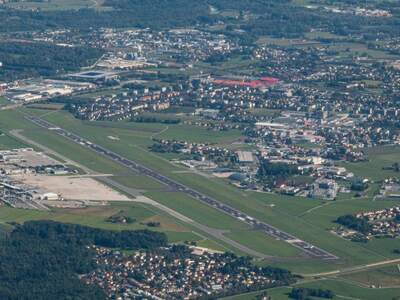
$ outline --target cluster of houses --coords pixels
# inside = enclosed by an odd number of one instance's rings
[[[76,118],[93,121],[101,120],[114,121],[119,121],[132,118],[133,116],[145,111],[160,111],[170,108],[170,101],[177,101],[180,99],[181,91],[172,87],[164,87],[158,90],[150,90],[146,88],[139,90],[136,89],[128,93],[128,92],[117,94],[99,96],[92,100],[83,103],[79,101],[68,105],[69,111],[74,114]]]
[[[336,228],[334,232],[345,238],[353,240],[365,242],[375,237],[382,238],[400,238],[400,205],[392,207],[374,211],[362,212],[351,215],[343,216],[338,219],[337,222],[342,225]]]
[[[210,252],[200,248],[191,249],[183,246],[172,246],[158,251],[139,251],[129,256],[123,256],[118,252],[102,248],[96,248],[97,253],[96,262],[97,266],[96,270],[83,277],[84,282],[100,286],[111,299],[209,299],[213,297],[246,291],[256,290],[281,284],[261,268],[251,266],[240,259],[229,254]]]
[[[338,184],[338,181],[350,183],[354,176],[343,167],[333,165],[330,160],[324,159],[321,155],[319,150],[305,150],[304,148],[298,147],[291,149],[283,149],[265,148],[261,151],[249,151],[239,150],[235,151],[214,145],[193,143],[185,141],[154,139],[153,144],[150,149],[155,152],[164,153],[171,153],[182,154],[175,160],[187,167],[208,173],[220,178],[226,178],[230,180],[232,184],[245,189],[271,191],[293,196],[301,196],[319,199],[330,200],[335,200],[339,191],[346,188]],[[296,176],[287,178],[281,178],[272,185],[266,185],[258,176],[261,161],[266,161],[271,164],[292,166],[300,176],[302,180],[296,180]]]
[[[385,51],[389,51],[392,53],[400,54],[400,37],[393,37],[391,38],[386,40],[385,43],[383,43],[375,44],[374,47],[376,49]],[[394,62],[390,65],[395,69],[400,69],[400,60],[398,60]]]
[[[359,213],[354,216],[360,219],[362,218],[367,220],[371,225],[371,229],[368,235],[377,236],[389,236],[395,238],[400,236],[400,206],[396,206],[394,207],[375,211]]]
[[[240,46],[222,34],[215,34],[195,29],[173,29],[165,31],[156,31],[149,29],[130,29],[126,30],[106,29],[101,29],[91,34],[89,38],[84,41],[87,45],[108,49],[112,48],[117,49],[113,55],[120,59],[142,61],[153,64],[168,66],[190,67],[194,63],[198,61],[202,61],[217,55],[225,55],[241,48]]]
[[[327,11],[332,13],[343,14],[350,14],[358,16],[371,17],[379,18],[379,17],[383,18],[387,18],[392,17],[392,13],[390,11],[381,9],[372,9],[360,7],[352,7],[342,8],[336,7],[324,6],[323,9]]]

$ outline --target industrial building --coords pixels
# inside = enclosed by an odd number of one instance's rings
[[[335,200],[336,197],[338,192],[339,188],[338,184],[333,180],[325,179],[318,179],[312,184],[309,196],[312,198],[327,200]]]
[[[87,82],[77,82],[60,80],[40,79],[38,80],[29,80],[23,81],[16,86],[8,89],[5,94],[6,97],[12,101],[17,102],[24,102],[22,103],[32,102],[50,99],[55,97],[72,95],[74,92],[78,92],[85,91],[95,88],[94,84]]]
[[[99,70],[91,70],[93,71],[88,71],[77,73],[67,75],[69,76],[67,77],[73,80],[89,82],[96,83],[103,83],[109,81],[116,80],[119,78],[118,73],[114,72]]]

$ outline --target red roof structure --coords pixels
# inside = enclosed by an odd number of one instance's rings
[[[260,79],[247,81],[243,80],[222,79],[215,79],[211,82],[218,85],[231,86],[251,87],[252,88],[265,88],[276,85],[279,83],[279,79],[272,77],[261,77]]]

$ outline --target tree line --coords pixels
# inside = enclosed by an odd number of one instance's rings
[[[317,289],[311,288],[293,288],[291,292],[289,293],[289,297],[296,300],[310,300],[314,297],[330,299],[334,298],[335,296],[334,292],[330,290]]]
[[[312,10],[288,0],[283,1],[263,0],[167,0],[106,0],[103,5],[114,9],[108,10],[85,9],[65,11],[21,11],[5,8],[0,13],[0,31],[6,32],[40,30],[63,28],[78,29],[82,31],[89,31],[95,28],[107,27],[111,28],[127,28],[137,27],[142,28],[165,29],[198,25],[206,25],[222,22],[227,25],[226,29],[220,29],[223,33],[236,36],[246,43],[253,43],[257,37],[268,35],[278,37],[295,38],[302,37],[311,30],[317,28],[341,35],[362,35],[365,39],[373,41],[378,37],[397,37],[400,33],[400,23],[399,14],[395,14],[392,18],[373,18],[351,15],[330,13],[321,9]],[[221,11],[230,10],[239,12],[239,18],[211,13],[210,7],[214,7]],[[247,35],[236,35],[235,29],[245,30]],[[245,15],[251,15],[250,20]]]
[[[78,70],[82,67],[88,65],[98,59],[103,54],[102,50],[88,47],[67,47],[54,45],[49,43],[37,42],[22,42],[6,41],[0,43],[0,62],[2,62],[2,67],[0,67],[0,81],[10,81],[23,78],[31,77],[55,75],[59,72],[66,71],[73,71]]]
[[[352,215],[343,215],[345,216],[340,216],[336,221],[336,223],[338,223],[350,229],[351,229],[355,230],[364,234],[368,234],[371,231],[372,227],[365,218],[358,218]]]

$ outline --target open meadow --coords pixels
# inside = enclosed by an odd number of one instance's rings
[[[332,299],[336,300],[345,299],[374,300],[379,299],[386,300],[396,299],[400,292],[400,288],[376,289],[359,286],[345,281],[331,279],[333,280],[321,280],[297,285],[294,287],[299,287],[327,289],[331,290],[337,295]],[[282,287],[268,290],[268,295],[272,297],[275,300],[291,300],[288,295],[291,291],[291,287]],[[246,294],[224,298],[224,300],[254,300],[258,299],[257,296],[260,292]],[[312,298],[315,299],[323,299],[321,298]]]
[[[189,229],[178,223],[172,218],[157,211],[143,204],[120,202],[113,202],[110,206],[90,207],[82,209],[54,209],[48,212],[17,209],[4,206],[0,207],[0,224],[6,225],[14,222],[19,223],[32,220],[51,220],[61,222],[78,224],[98,228],[116,230],[124,230],[149,229],[146,223],[152,221],[156,221],[160,223],[160,227],[150,229],[155,230],[165,232],[170,242],[196,241],[202,240],[201,236],[195,234]],[[131,218],[136,221],[130,224],[114,223],[107,220],[110,217],[121,212],[123,215]]]

